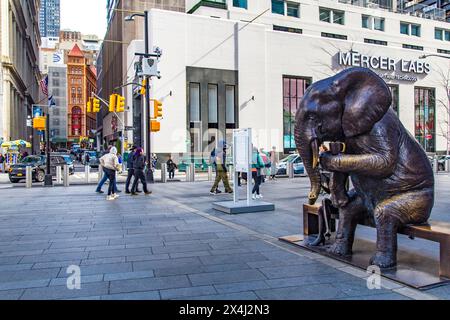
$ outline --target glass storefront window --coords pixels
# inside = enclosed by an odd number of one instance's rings
[[[415,136],[418,141],[424,148],[426,152],[435,152],[436,135],[435,128],[435,88],[421,88],[415,87]]]
[[[209,84],[208,87],[208,106],[209,124],[217,124],[218,122],[218,86],[214,84]]]
[[[276,0],[272,0],[272,13],[284,15],[284,1]]]
[[[392,95],[392,104],[391,106],[398,116],[399,114],[399,89],[398,85],[388,85]]]
[[[445,33],[445,39],[446,41],[450,41],[450,31],[446,30]]]
[[[189,94],[190,92],[189,99],[190,121],[191,123],[200,121],[200,84],[198,83],[190,83],[189,86]]]
[[[231,86],[230,85],[226,86],[226,124],[233,124],[233,126],[236,122],[235,115],[235,98],[236,100],[235,91],[235,86]]]
[[[310,85],[312,81],[308,78],[297,77],[293,76],[283,76],[283,128],[284,152],[288,153],[296,150],[296,147],[294,138],[295,118],[298,106],[305,92]]]

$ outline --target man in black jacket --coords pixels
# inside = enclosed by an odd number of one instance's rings
[[[134,175],[135,172],[133,163],[135,159],[135,153],[137,148],[138,147],[134,146],[131,148],[131,152],[129,155],[127,162],[127,167],[128,173],[126,183],[126,194],[131,194],[130,190],[131,180]],[[135,192],[139,193],[142,192],[138,190]]]
[[[138,147],[135,153],[133,164],[134,171],[134,175],[135,179],[132,187],[131,194],[133,196],[137,195],[136,191],[139,180],[142,182],[143,186],[144,193],[147,195],[151,194],[152,192],[148,190],[147,185],[146,179],[144,171],[146,166],[146,158],[143,154],[143,149]]]

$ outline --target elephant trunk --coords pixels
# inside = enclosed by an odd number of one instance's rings
[[[306,134],[303,130],[303,132],[297,134],[297,145],[300,155],[303,160],[305,169],[309,177],[311,185],[311,189],[310,193],[308,197],[310,206],[311,205],[315,204],[319,196],[321,189],[321,178],[319,168],[319,141],[313,129],[311,134]]]

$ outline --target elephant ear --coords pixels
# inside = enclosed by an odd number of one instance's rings
[[[360,68],[347,69],[342,73],[337,75],[337,80],[334,82],[337,90],[344,101],[342,121],[342,127],[346,137],[353,137],[371,131],[374,125],[383,118],[389,109],[392,103],[392,97],[389,89],[383,80],[373,72],[368,69]]]

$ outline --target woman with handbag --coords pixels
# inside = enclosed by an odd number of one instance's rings
[[[112,147],[109,153],[100,158],[100,163],[103,168],[105,173],[109,179],[109,183],[107,201],[111,201],[115,200],[120,197],[115,193],[114,187],[116,183],[116,172],[120,171],[121,166],[120,166],[117,155],[118,152],[116,147]]]
[[[263,175],[262,171],[265,167],[265,165],[260,153],[256,147],[253,148],[252,163],[252,176],[255,182],[255,184],[252,193],[253,194],[252,198],[253,200],[262,199],[263,197],[260,193],[260,188],[262,181],[262,175]]]

